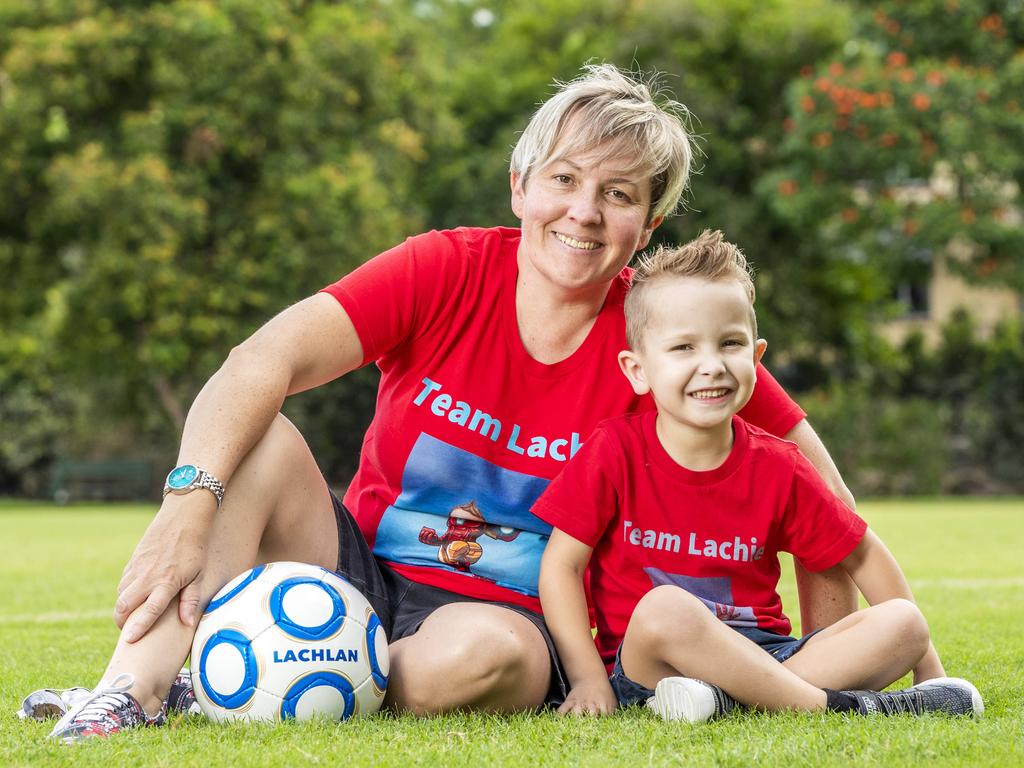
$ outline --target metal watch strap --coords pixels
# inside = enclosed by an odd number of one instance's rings
[[[219,508],[223,500],[225,488],[221,482],[209,472],[198,468],[200,473],[198,479],[195,484],[197,488],[205,488],[211,491],[214,495],[216,499],[218,508]]]

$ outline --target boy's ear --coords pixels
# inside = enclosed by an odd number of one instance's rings
[[[629,381],[635,393],[642,396],[650,392],[650,387],[646,380],[642,365],[637,355],[631,350],[623,350],[618,355],[618,362],[621,370]]]
[[[761,360],[767,348],[767,341],[764,339],[756,339],[754,347],[754,362],[756,366]]]

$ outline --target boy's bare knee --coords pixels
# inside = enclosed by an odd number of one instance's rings
[[[910,600],[899,598],[895,598],[876,606],[885,611],[886,624],[891,628],[895,640],[902,646],[916,649],[920,648],[922,655],[927,648],[930,638],[930,634],[926,619],[918,606]]]
[[[670,585],[663,585],[654,588],[642,598],[635,609],[629,625],[630,642],[640,642],[652,648],[667,644],[683,646],[701,642],[706,634],[707,621],[714,618],[702,602],[681,588]]]

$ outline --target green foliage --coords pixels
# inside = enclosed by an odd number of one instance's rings
[[[897,282],[926,278],[934,259],[958,242],[968,256],[951,260],[970,279],[1024,288],[1024,232],[1019,223],[1020,188],[1024,180],[1024,128],[1020,101],[1024,88],[1024,9],[1000,2],[945,0],[897,0],[870,4],[859,16],[859,31],[834,58],[818,61],[787,89],[788,113],[782,163],[760,179],[759,190],[778,216],[803,234],[821,253],[828,270],[845,274],[860,296],[854,311],[865,317],[892,309],[890,297]]]
[[[33,489],[53,455],[137,455],[168,464],[190,400],[231,349],[270,316],[415,231],[452,226],[512,224],[506,167],[511,146],[554,78],[571,79],[586,60],[659,70],[676,98],[688,105],[705,159],[692,184],[685,213],[664,223],[655,238],[682,242],[707,227],[723,228],[758,267],[759,320],[789,387],[821,387],[861,408],[865,378],[882,379],[888,396],[933,399],[955,433],[1005,452],[986,412],[906,375],[899,354],[911,355],[930,382],[941,363],[920,350],[884,350],[872,325],[894,311],[893,285],[927,275],[934,255],[958,241],[970,255],[959,267],[975,279],[1024,287],[1024,230],[1018,220],[1024,137],[1019,94],[1024,92],[1024,17],[1018,5],[984,0],[887,0],[881,4],[827,0],[607,0],[441,1],[214,0],[0,0],[0,265],[9,286],[0,291],[0,488]],[[350,475],[372,409],[374,372],[368,371],[286,405],[335,483]],[[990,379],[1018,386],[1010,367],[988,361]],[[1013,474],[1002,452],[990,465],[1000,478]],[[885,465],[884,449],[877,445],[864,465]]]
[[[165,438],[179,431],[190,399],[232,346],[280,308],[313,291],[424,225],[414,183],[429,144],[449,123],[431,47],[412,44],[419,31],[400,7],[384,4],[265,3],[260,0],[184,1],[152,4],[53,3],[46,14],[27,15],[6,4],[0,13],[10,24],[0,47],[3,107],[0,124],[0,266],[14,282],[34,289],[2,292],[0,326],[5,335],[29,317],[43,318],[63,387],[81,387],[117,412],[145,423],[157,412]]]
[[[1001,325],[990,340],[979,339],[968,314],[958,311],[943,329],[941,344],[934,350],[926,349],[920,336],[910,336],[899,349],[881,349],[858,377],[834,381],[828,388],[799,398],[856,495],[1021,492],[1024,488],[1018,453],[1024,434],[1024,329],[1019,322]]]
[[[828,390],[813,393],[800,400],[811,422],[829,448],[847,483],[856,496],[923,494],[938,494],[946,490],[950,461],[946,438],[949,419],[947,408],[936,408],[935,403],[923,398],[899,399],[883,394],[867,383],[844,383],[836,381]]]

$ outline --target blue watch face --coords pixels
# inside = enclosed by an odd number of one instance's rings
[[[181,465],[172,470],[169,474],[166,481],[167,486],[173,490],[181,490],[190,486],[198,477],[199,471],[197,467],[193,465]]]

